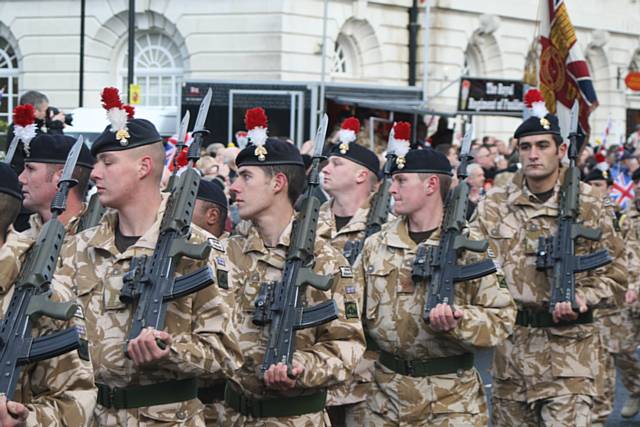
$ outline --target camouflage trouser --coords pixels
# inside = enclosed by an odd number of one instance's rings
[[[366,407],[366,401],[362,401],[356,403],[346,404],[338,406],[327,406],[326,409],[330,418],[331,424],[332,427],[359,427],[363,426]]]
[[[381,366],[376,366],[375,377],[367,403],[364,426],[370,427],[389,426],[470,426],[486,427],[489,421],[483,385],[479,375],[475,369],[462,371],[458,374],[437,375],[424,377],[410,377],[397,374]]]
[[[331,426],[329,419],[326,411],[308,414],[292,417],[274,417],[256,418],[240,414],[222,402],[214,404],[217,420],[217,425],[223,427],[242,427],[244,426],[251,427],[318,427]]]
[[[518,401],[496,398],[492,399],[493,406],[492,421],[494,427],[540,427],[544,426],[555,427],[591,427],[591,411],[592,397],[584,395],[565,395],[529,403]]]
[[[614,355],[603,348],[600,354],[600,364],[598,374],[596,381],[597,394],[593,397],[593,407],[592,414],[593,422],[600,422],[604,423],[612,411],[615,398],[615,391],[616,371],[614,361]]]
[[[640,363],[637,358],[635,351],[630,352],[622,352],[614,355],[615,366],[620,370],[621,378],[622,383],[629,392],[631,397],[640,398]]]

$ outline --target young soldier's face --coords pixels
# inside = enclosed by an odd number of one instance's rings
[[[262,212],[269,208],[274,197],[273,188],[273,178],[268,176],[261,167],[253,166],[241,166],[238,171],[238,176],[230,188],[230,192],[234,193],[239,216],[243,219],[250,220],[257,217]]]
[[[137,182],[136,175],[136,163],[126,151],[111,151],[97,154],[96,162],[91,174],[91,178],[95,183],[100,203],[104,206],[118,209],[125,205],[130,199],[134,193],[134,189]]]
[[[538,180],[543,180],[553,175],[559,168],[559,163],[566,151],[566,145],[561,143],[558,147],[551,134],[545,134],[543,135],[531,135],[520,138],[518,143],[520,160],[523,172],[527,179]]]
[[[43,163],[27,162],[23,171],[19,177],[19,181],[22,186],[23,199],[23,205],[27,208],[36,212],[49,209],[51,202],[55,195],[57,189],[58,173],[47,164]]]
[[[322,184],[323,188],[330,194],[344,190],[356,185],[356,177],[359,171],[363,168],[352,161],[336,156],[329,157],[327,165],[322,170],[324,178]]]
[[[408,215],[417,211],[424,207],[427,199],[427,181],[420,178],[420,174],[416,173],[397,173],[392,176],[392,183],[390,188],[390,192],[394,200],[394,212],[398,215]]]
[[[608,191],[608,187],[607,182],[606,180],[593,180],[588,183],[588,184],[594,188],[598,193],[598,194],[602,196],[606,195]]]

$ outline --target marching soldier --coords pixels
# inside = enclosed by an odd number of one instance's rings
[[[317,273],[334,277],[332,288],[326,292],[308,287],[304,294],[307,304],[311,306],[333,298],[339,310],[338,318],[322,325],[297,331],[291,379],[287,374],[287,365],[271,365],[261,381],[259,375],[269,336],[269,328],[253,324],[254,304],[262,284],[281,280],[291,235],[294,216],[294,204],[304,188],[306,179],[302,157],[295,146],[281,140],[269,138],[243,149],[237,156],[238,177],[230,188],[235,195],[240,217],[251,222],[245,236],[232,236],[228,242],[228,252],[232,265],[232,275],[238,285],[235,295],[237,306],[235,322],[240,330],[240,341],[245,364],[227,384],[224,396],[224,407],[219,405],[219,424],[225,426],[316,426],[329,425],[325,412],[326,388],[346,382],[364,351],[364,338],[358,313],[360,297],[355,286],[351,268],[339,252],[322,239],[316,239],[313,270]]]
[[[321,206],[318,230],[318,235],[328,240],[333,247],[344,253],[346,242],[364,241],[372,193],[376,187],[380,165],[377,155],[363,146],[355,143],[360,126],[358,119],[352,117],[344,121],[338,134],[339,144],[334,145],[329,154],[328,163],[323,169],[323,188],[332,198]],[[369,351],[356,367],[352,381],[347,385],[329,390],[327,404],[333,427],[342,425],[361,426],[363,422],[365,403],[376,355]],[[360,300],[359,307],[363,306]]]
[[[494,346],[511,333],[515,311],[513,301],[506,287],[500,286],[495,275],[456,284],[453,304],[439,304],[430,312],[428,323],[422,318],[429,283],[422,279],[415,283],[412,277],[412,267],[420,245],[435,246],[440,243],[445,198],[451,183],[451,165],[444,155],[431,149],[411,151],[397,159],[392,170],[391,193],[395,201],[394,209],[399,218],[385,224],[380,232],[368,238],[354,268],[357,277],[363,278],[366,284],[364,319],[366,332],[380,349],[380,355],[375,367],[374,378],[368,398],[365,426],[443,426],[462,425],[485,426],[489,423],[483,383],[474,366],[473,348]]]
[[[624,238],[627,261],[629,285],[625,297],[626,308],[623,315],[625,322],[621,328],[624,333],[624,337],[622,341],[620,351],[614,355],[615,365],[620,371],[622,383],[629,392],[629,397],[621,409],[621,416],[627,418],[633,418],[640,410],[640,363],[636,355],[636,351],[640,338],[640,309],[638,305],[638,294],[640,286],[640,168],[633,175],[636,197],[627,214],[622,217],[620,223]]]
[[[557,118],[545,111],[539,111],[523,122],[515,132],[522,168],[507,185],[493,188],[480,203],[472,228],[490,239],[491,248],[504,271],[507,285],[519,308],[513,334],[496,348],[493,367],[493,426],[521,425],[586,426],[591,425],[591,405],[596,392],[594,380],[598,372],[599,342],[597,330],[593,322],[593,308],[606,303],[612,304],[613,291],[627,283],[622,241],[613,228],[613,213],[610,202],[584,183],[580,183],[579,219],[582,226],[603,231],[599,242],[578,239],[576,243],[576,254],[591,253],[606,246],[614,261],[609,266],[577,274],[575,296],[580,311],[574,312],[569,302],[557,303],[549,313],[552,277],[536,268],[539,238],[554,235],[558,226],[559,204],[559,189],[566,173],[560,162],[568,149],[561,136]]]
[[[164,331],[145,327],[137,338],[127,341],[134,308],[120,299],[124,274],[130,270],[132,257],[153,254],[169,195],[159,191],[165,156],[161,138],[153,124],[146,120],[129,118],[119,129],[115,123],[107,127],[91,148],[97,161],[91,176],[96,185],[100,203],[109,208],[97,226],[79,233],[74,241],[62,251],[63,264],[55,279],[75,289],[86,318],[98,395],[94,418],[99,426],[156,425],[204,425],[202,404],[197,398],[197,377],[217,374],[221,371],[228,375],[239,366],[241,361],[236,334],[231,321],[231,298],[226,291],[228,262],[219,242],[196,226],[192,226],[190,242],[198,243],[210,240],[212,248],[208,261],[215,274],[215,283],[199,291],[168,302]],[[202,266],[203,262],[184,258],[176,266],[177,274],[187,274]]]
[[[43,223],[51,218],[50,208],[65,161],[75,141],[69,137],[41,134],[31,141],[30,150],[26,151],[25,168],[20,176],[22,194],[18,184],[18,178],[8,165],[0,163],[0,194],[0,214],[2,218],[2,234],[11,229],[0,250],[0,303],[2,318],[6,314],[14,292],[14,285],[26,256],[41,231]],[[96,393],[91,365],[86,354],[79,350],[27,365],[23,369],[12,401],[7,402],[4,396],[0,397],[0,425],[5,427],[14,426],[91,426],[91,415],[95,405]],[[34,322],[33,336],[45,335],[73,326],[78,329],[80,337],[85,338],[85,326],[83,320],[75,318],[69,321],[57,321],[42,315]],[[82,209],[82,187],[69,194],[69,209],[57,218],[67,226],[68,233],[73,233],[74,218]],[[30,220],[33,227],[21,233],[8,227],[19,211],[23,194],[26,206],[35,211]],[[73,176],[82,183],[83,176],[85,187],[93,160],[87,148],[83,146]],[[75,296],[70,288],[54,284],[51,299],[56,302],[73,301]],[[65,242],[72,238],[65,236]]]
[[[228,202],[220,181],[209,181],[201,178],[199,185],[196,202],[193,213],[192,222],[198,226],[221,240],[226,240],[229,236],[224,230],[227,217],[228,207]]]

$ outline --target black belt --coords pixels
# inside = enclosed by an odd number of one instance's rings
[[[98,390],[97,403],[107,408],[124,409],[138,408],[171,403],[181,402],[193,399],[197,397],[197,383],[195,378],[181,380],[174,380],[155,384],[131,386],[123,388],[115,387],[110,387],[104,384],[96,384]]]
[[[554,323],[552,313],[546,311],[518,310],[515,324],[522,326],[535,328],[558,327],[580,324],[588,324],[593,323],[593,311],[590,309],[584,313],[579,313],[577,319],[573,320],[563,320]]]
[[[380,350],[379,362],[385,367],[401,375],[416,377],[421,377],[433,375],[442,375],[456,373],[460,370],[470,370],[473,366],[475,356],[471,353],[466,353],[459,355],[429,359],[417,360],[409,360],[400,358],[388,352]]]
[[[293,397],[289,397],[262,399],[256,399],[250,398],[237,391],[227,382],[224,397],[225,403],[237,412],[243,415],[256,418],[279,417],[287,417],[298,416],[310,413],[320,412],[324,410],[326,401],[326,391],[322,390],[313,394]]]
[[[198,398],[201,402],[205,404],[209,404],[220,401],[224,401],[225,387],[225,382],[220,382],[222,383],[215,384],[208,387],[202,387],[198,389]]]

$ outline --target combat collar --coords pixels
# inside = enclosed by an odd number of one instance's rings
[[[381,233],[382,235],[383,242],[386,246],[414,251],[418,245],[410,238],[408,230],[408,220],[406,216],[400,216],[388,223]],[[439,243],[441,231],[441,227],[438,227],[424,244],[429,245],[438,245]]]
[[[252,252],[257,252],[264,255],[268,254],[269,250],[264,244],[264,242],[259,234],[256,226],[252,224],[248,231],[243,247],[243,253],[246,254]],[[277,242],[276,248],[284,248],[286,250],[289,246],[294,216],[282,232]]]

